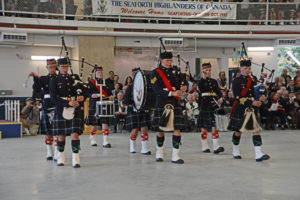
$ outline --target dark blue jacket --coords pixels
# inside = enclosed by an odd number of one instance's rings
[[[163,108],[166,104],[171,104],[175,106],[180,106],[179,101],[175,97],[171,96],[169,96],[169,92],[166,87],[161,77],[156,70],[153,70],[151,76],[151,83],[153,90],[156,95],[156,104],[155,106],[159,108]],[[176,90],[180,90],[181,85],[187,85],[187,84],[184,78],[185,77],[175,66],[169,69],[166,68],[161,65],[159,67],[166,76],[169,81],[171,85]]]
[[[51,80],[57,76],[58,75],[52,75],[48,74],[47,76],[35,77],[34,80],[33,88],[34,92],[38,93],[41,92],[43,93],[43,96],[50,94],[49,88],[50,82]],[[50,108],[54,108],[55,106],[53,102],[52,103],[51,98],[43,98],[42,107],[43,110],[46,110]]]

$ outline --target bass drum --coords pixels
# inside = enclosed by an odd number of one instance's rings
[[[136,72],[136,73],[133,80],[133,91],[132,93],[133,97],[134,107],[137,111],[144,110],[151,110],[154,106],[156,99],[156,97],[152,89],[151,84],[151,71],[144,71],[140,69]]]

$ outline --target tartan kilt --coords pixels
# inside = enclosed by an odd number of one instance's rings
[[[89,106],[89,111],[87,116],[84,122],[87,125],[97,126],[101,126],[103,124],[109,124],[109,119],[111,118],[107,117],[101,117],[99,118],[95,116],[96,112],[96,102],[91,101],[90,105]]]
[[[216,127],[216,125],[215,112],[210,110],[200,110],[199,115],[198,128],[203,128],[209,130],[207,131],[211,131],[212,129],[212,127]]]
[[[244,117],[246,107],[239,104],[237,104],[233,111],[232,118],[231,118],[228,126],[228,130],[234,131],[236,132],[240,132],[240,130],[243,124],[245,117],[245,115]],[[255,115],[257,119],[257,114],[255,111]]]
[[[78,133],[80,136],[83,132],[82,120],[82,115],[81,111],[75,110],[74,118],[71,120],[67,120],[62,117],[59,117],[55,112],[55,115],[53,121],[53,127],[52,132],[53,130],[53,135],[62,135],[69,136],[73,133]]]
[[[135,128],[150,127],[151,123],[150,116],[149,114],[151,113],[146,113],[142,111],[143,112],[136,112],[132,110],[128,110],[126,117],[126,127],[129,132],[131,132],[131,130]]]
[[[52,122],[50,122],[50,120],[47,114],[47,111],[43,110],[42,113],[41,118],[39,124],[39,128],[38,133],[44,135],[53,135],[52,130]]]
[[[174,110],[174,130],[180,130],[180,131],[184,130],[184,120],[183,116],[182,109],[180,106],[176,106]],[[159,129],[160,120],[164,111],[164,108],[154,108],[153,113],[154,111],[154,116],[151,129],[152,131],[161,132],[165,132]]]

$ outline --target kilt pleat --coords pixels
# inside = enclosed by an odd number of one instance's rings
[[[213,130],[212,129],[212,127],[216,127],[215,112],[210,110],[200,110],[199,114],[198,127],[199,128],[203,128],[208,130],[209,131]]]
[[[229,130],[237,132],[240,132],[240,130],[243,124],[245,117],[245,111],[246,107],[239,104],[237,104],[233,111],[232,117],[229,122],[228,129]],[[257,114],[255,111],[255,113],[257,119]]]
[[[100,118],[95,116],[96,112],[96,102],[92,101],[91,100],[89,107],[89,111],[87,116],[84,122],[87,125],[97,126],[101,126],[103,124],[109,124],[109,121],[110,117],[100,117]]]
[[[136,112],[132,110],[128,110],[126,117],[126,127],[129,132],[133,129],[135,128],[150,127],[151,123],[150,117],[149,113],[141,112]]]
[[[174,112],[174,129],[177,130],[181,130],[181,132],[184,128],[184,120],[182,110],[182,108],[178,106],[179,107],[175,107]],[[164,111],[164,108],[154,108],[154,116],[152,125],[151,130],[158,132],[165,132],[161,130],[160,131],[159,126],[162,115]]]
[[[73,133],[78,133],[79,135],[82,134],[83,130],[83,126],[82,117],[81,111],[76,111],[75,109],[75,115],[73,119],[69,120],[63,119],[65,118],[60,117],[56,114],[54,115],[52,132],[53,132],[54,135],[63,135],[68,136],[72,134]]]
[[[38,129],[39,134],[46,135],[53,135],[52,130],[52,122],[50,122],[50,119],[48,115],[47,116],[47,111],[43,110],[42,113],[41,118],[39,124],[39,131]]]

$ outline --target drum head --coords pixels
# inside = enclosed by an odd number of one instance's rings
[[[147,83],[145,77],[145,76],[141,70],[138,70],[135,75],[133,81],[133,93],[132,91],[134,106],[136,110],[138,110],[142,109],[145,103],[145,102],[147,95]]]

